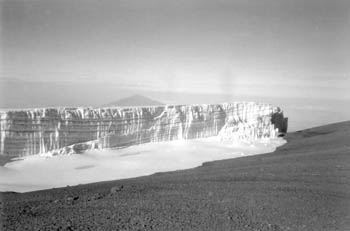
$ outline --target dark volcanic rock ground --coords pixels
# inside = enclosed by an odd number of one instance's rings
[[[340,123],[293,133],[287,135],[288,143],[273,153],[248,157],[206,163],[197,168],[178,172],[161,173],[146,177],[84,185],[27,193],[1,193],[2,229],[7,230],[316,230],[350,230],[350,122]]]

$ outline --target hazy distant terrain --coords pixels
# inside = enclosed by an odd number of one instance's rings
[[[134,95],[132,96],[120,99],[116,101],[103,105],[104,107],[113,106],[156,106],[163,105],[165,104],[158,101],[156,101],[141,95]]]
[[[180,93],[170,92],[148,91],[136,91],[126,90],[115,85],[79,83],[80,84],[62,83],[49,83],[45,82],[37,83],[11,81],[5,82],[2,86],[0,80],[0,87],[3,86],[3,91],[0,92],[0,108],[21,108],[44,107],[71,106],[69,107],[87,106],[100,107],[116,100],[125,98],[135,94],[146,96],[158,102],[166,104],[187,104],[204,103],[211,104],[223,102],[246,101],[250,101],[268,103],[281,107],[290,119],[288,127],[289,131],[294,131],[321,125],[348,120],[350,116],[350,100],[346,98],[333,98],[323,99],[308,97],[293,98],[286,94],[272,97],[254,96],[254,92],[246,92],[252,95],[235,95],[234,91],[223,92],[220,94],[199,94],[187,92]],[[91,89],[93,89],[94,97],[91,98]]]

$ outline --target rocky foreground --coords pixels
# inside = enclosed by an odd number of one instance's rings
[[[287,134],[288,143],[278,149],[273,153],[206,163],[199,167],[189,170],[165,173],[159,173],[146,177],[76,186],[20,194],[8,192],[1,194],[1,230],[318,230],[350,230],[350,122],[344,122]]]

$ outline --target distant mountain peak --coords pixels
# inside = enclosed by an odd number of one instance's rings
[[[165,104],[141,95],[136,94],[129,97],[123,98],[113,102],[109,103],[103,106],[150,106],[163,105]]]

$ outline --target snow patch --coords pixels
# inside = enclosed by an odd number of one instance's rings
[[[181,140],[156,143],[149,143],[127,147],[122,149],[90,150],[82,154],[53,156],[49,153],[47,154],[28,156],[17,161],[11,162],[0,168],[0,191],[10,191],[25,192],[64,186],[90,183],[95,182],[122,179],[148,175],[158,172],[164,172],[191,168],[199,166],[204,162],[234,158],[244,156],[273,152],[278,146],[283,145],[286,141],[281,138],[257,139],[249,142],[243,141],[222,140],[219,136],[214,137],[189,140]]]

